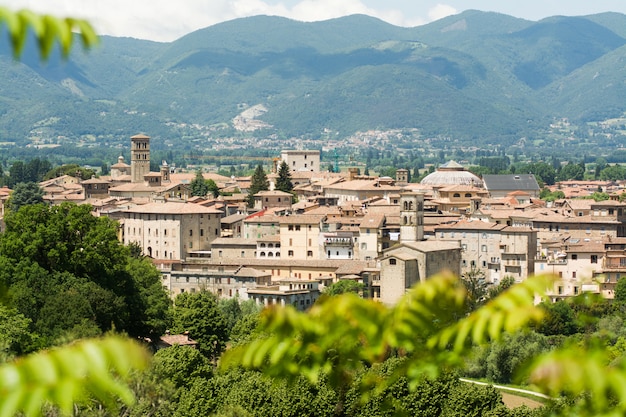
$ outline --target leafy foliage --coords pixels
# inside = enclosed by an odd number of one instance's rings
[[[58,406],[63,413],[70,415],[75,402],[86,401],[92,396],[115,409],[115,398],[119,398],[128,404],[133,404],[134,397],[128,386],[119,379],[128,377],[131,370],[144,368],[148,362],[147,351],[135,342],[123,338],[111,336],[103,339],[85,340],[63,348],[40,352],[0,366],[0,416],[13,416],[20,410],[27,416],[38,416],[43,406],[49,402]]]
[[[8,207],[13,211],[18,211],[22,206],[42,203],[44,202],[43,198],[44,192],[38,184],[33,182],[29,182],[25,183],[18,183],[15,187],[8,202]]]
[[[190,337],[198,342],[198,348],[207,358],[216,359],[223,350],[228,339],[228,330],[226,326],[226,322],[220,311],[216,297],[214,294],[208,291],[202,291],[194,293],[183,293],[178,295],[175,300],[175,305],[173,315],[174,321],[173,332],[182,333],[188,331]]]
[[[13,52],[16,59],[20,56],[30,30],[36,35],[41,57],[45,60],[50,56],[55,42],[60,45],[63,56],[68,57],[74,41],[73,30],[78,30],[83,46],[88,47],[95,46],[98,42],[97,36],[91,25],[87,21],[70,17],[62,19],[49,15],[39,15],[25,9],[15,12],[4,7],[0,7],[0,24],[8,29]]]
[[[200,170],[198,170],[194,179],[190,182],[191,192],[191,196],[197,196],[204,197],[208,194],[209,190],[208,186]]]
[[[0,281],[7,287],[9,297],[17,310],[32,321],[32,330],[42,336],[41,342],[45,346],[64,340],[96,335],[113,328],[135,336],[155,337],[165,330],[168,319],[169,298],[160,284],[160,275],[148,259],[131,258],[129,250],[117,240],[117,227],[112,220],[91,215],[91,206],[66,203],[59,206],[32,205],[22,207],[18,212],[11,212],[5,217],[6,231],[0,237]]]
[[[291,193],[293,190],[293,184],[291,180],[291,175],[290,170],[286,162],[282,161],[279,167],[278,176],[276,180],[275,189],[281,191]]]
[[[350,292],[358,294],[364,289],[364,284],[348,279],[344,279],[336,282],[327,287],[323,289],[323,294],[326,294],[330,296],[337,295]]]
[[[251,178],[251,182],[250,187],[248,193],[247,201],[248,207],[254,207],[255,200],[254,195],[259,192],[269,190],[269,182],[266,174],[261,164],[258,164]]]
[[[222,366],[242,365],[246,367],[263,369],[268,375],[293,378],[301,374],[314,383],[318,380],[320,373],[327,375],[332,386],[344,385],[363,365],[384,361],[392,351],[400,351],[410,355],[395,374],[407,376],[410,386],[414,386],[422,376],[436,377],[442,368],[460,364],[471,343],[481,343],[490,339],[499,339],[504,332],[515,331],[531,321],[540,319],[543,312],[532,304],[535,291],[542,291],[546,284],[545,278],[535,278],[513,287],[468,316],[464,317],[465,292],[454,276],[442,275],[431,279],[413,288],[392,310],[380,304],[358,298],[352,293],[329,298],[313,306],[308,313],[298,313],[294,308],[266,309],[262,317],[261,328],[271,334],[267,338],[254,340],[247,345],[226,352],[222,359]],[[365,383],[372,384],[372,379],[364,378]],[[393,383],[394,377],[386,383]]]

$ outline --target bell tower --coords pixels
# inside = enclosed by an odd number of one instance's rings
[[[424,232],[423,233],[424,203],[424,198],[423,194],[414,192],[402,192],[400,196],[400,242],[414,242],[423,240]]]
[[[144,180],[144,176],[150,172],[150,137],[142,134],[139,134],[131,137],[131,183],[142,183]]]

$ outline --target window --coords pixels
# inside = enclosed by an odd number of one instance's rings
[[[295,227],[295,231],[299,231],[301,230],[301,226],[300,225],[296,225]]]
[[[481,245],[481,252],[487,252],[487,245]]]
[[[293,231],[294,230],[294,226],[292,225],[288,225],[288,229],[289,231]]]
[[[591,255],[591,263],[593,264],[597,264],[598,262],[598,256],[596,255]]]
[[[573,271],[572,274],[572,278],[574,278],[574,280],[577,276],[577,275],[576,271]]]
[[[203,229],[200,229],[200,235],[201,237],[204,236]]]
[[[190,237],[193,236],[193,231],[191,228],[189,231],[189,235]]]
[[[288,256],[291,257],[293,257],[294,254],[293,250],[289,250],[288,252]]]
[[[578,259],[577,254],[572,254],[571,257],[572,260],[576,260]]]
[[[308,246],[312,246],[312,240],[310,237],[308,240]]]
[[[289,246],[292,246],[293,242],[292,243],[292,238],[289,238]]]
[[[241,257],[244,258],[245,256],[245,251],[241,251]]]
[[[389,264],[392,265],[396,265],[396,259],[394,258],[390,258],[389,260]]]
[[[313,251],[309,251],[311,250],[307,251],[307,257],[312,257],[313,255]]]

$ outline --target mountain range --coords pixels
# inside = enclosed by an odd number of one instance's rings
[[[247,135],[318,138],[325,132],[334,132],[337,137],[374,129],[416,129],[424,136],[452,137],[482,143],[499,143],[540,135],[556,119],[566,118],[577,124],[622,116],[626,109],[626,14],[608,13],[579,17],[554,16],[535,22],[500,14],[472,10],[414,28],[398,27],[362,14],[307,24],[279,17],[258,16],[233,20],[199,30],[170,43],[103,36],[98,47],[85,53],[77,47],[66,62],[57,55],[41,64],[33,45],[28,45],[20,61],[13,61],[7,47],[0,47],[0,142],[29,143],[56,143],[103,138],[124,138],[139,131],[162,137],[221,135]]]

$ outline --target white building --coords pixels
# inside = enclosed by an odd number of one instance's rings
[[[316,150],[283,150],[281,153],[281,161],[285,161],[291,171],[320,171],[320,151]]]

